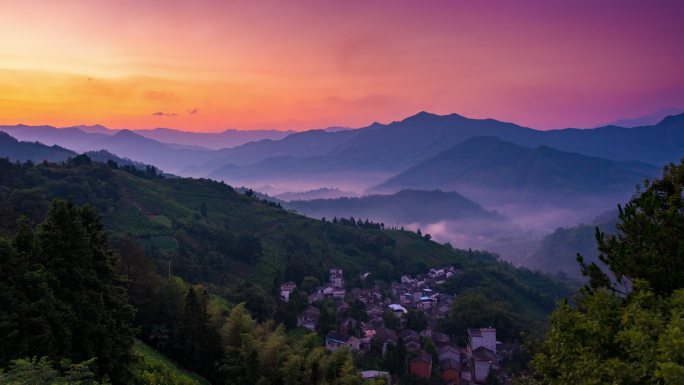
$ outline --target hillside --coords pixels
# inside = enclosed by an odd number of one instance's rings
[[[25,161],[42,162],[43,160],[52,161],[62,161],[77,154],[72,151],[55,145],[49,146],[35,142],[26,142],[18,140],[4,132],[0,131],[0,157],[6,157],[12,161]]]
[[[286,208],[291,208],[314,218],[327,217],[354,217],[358,219],[364,219],[368,218],[376,222],[384,222],[389,225],[415,223],[430,223],[445,220],[456,220],[475,219],[496,221],[505,219],[502,216],[484,209],[479,205],[456,192],[403,190],[391,195],[373,195],[355,198],[320,199],[303,201],[293,201],[285,204]]]
[[[495,191],[504,200],[519,196],[525,198],[544,195],[561,199],[566,196],[597,195],[631,192],[634,185],[657,173],[657,169],[644,164],[618,162],[566,152],[543,146],[535,148],[527,148],[493,137],[474,137],[414,166],[375,187],[371,191],[394,191],[407,188],[458,190],[463,188]]]
[[[314,276],[324,281],[329,267],[342,267],[352,280],[361,271],[371,271],[377,279],[396,279],[402,274],[423,272],[432,266],[455,265],[467,270],[505,269],[507,277],[489,277],[517,291],[530,292],[529,286],[546,285],[557,289],[531,293],[524,301],[541,305],[521,304],[521,311],[541,317],[553,308],[554,299],[567,294],[567,290],[541,275],[523,276],[488,254],[461,251],[426,240],[412,232],[384,230],[343,225],[306,218],[237,192],[225,184],[199,179],[146,177],[93,162],[82,156],[65,165],[39,165],[31,167],[19,167],[5,161],[0,163],[0,224],[0,230],[10,231],[19,215],[27,215],[35,223],[44,216],[50,200],[56,197],[70,197],[78,203],[89,203],[101,212],[114,243],[128,238],[138,242],[153,259],[160,270],[165,272],[170,267],[173,273],[191,281],[208,283],[231,289],[259,308],[273,301],[260,294],[269,292],[274,282],[290,279],[300,283],[304,276]]]
[[[561,227],[542,239],[539,245],[521,264],[527,268],[553,274],[560,272],[574,278],[581,278],[580,270],[576,258],[578,253],[582,255],[587,263],[598,262],[598,251],[595,237],[596,227],[608,234],[614,233],[617,220],[617,211],[611,211],[599,217],[589,224],[580,224],[576,226],[565,228]]]

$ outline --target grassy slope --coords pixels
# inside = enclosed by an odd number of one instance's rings
[[[197,374],[183,370],[165,356],[140,340],[136,340],[133,349],[133,353],[137,356],[139,360],[134,368],[134,372],[137,378],[143,382],[152,382],[160,384],[197,385],[208,385],[209,382]]]

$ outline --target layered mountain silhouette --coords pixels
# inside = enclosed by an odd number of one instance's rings
[[[526,147],[548,146],[560,150],[620,161],[637,161],[659,166],[668,162],[677,161],[684,153],[684,114],[667,117],[655,125],[630,128],[607,126],[594,129],[571,129],[540,131],[491,119],[470,119],[456,114],[438,115],[422,112],[406,119],[388,124],[375,123],[367,127],[354,130],[315,130],[287,135],[281,139],[272,138],[249,142],[235,147],[216,150],[201,148],[209,142],[221,143],[219,139],[237,132],[231,131],[215,134],[189,133],[167,129],[129,131],[125,130],[115,131],[99,126],[77,126],[59,129],[51,126],[0,126],[0,129],[21,140],[36,141],[50,145],[54,144],[79,152],[104,149],[114,153],[125,151],[122,155],[186,175],[207,176],[228,180],[239,177],[236,167],[248,167],[242,174],[253,176],[245,179],[279,177],[286,170],[298,179],[317,178],[323,173],[335,173],[387,175],[401,172],[474,136],[492,136]],[[258,133],[240,131],[243,138],[284,134],[265,130]],[[269,158],[291,157],[285,170],[280,163]],[[133,150],[125,142],[143,146],[141,151]],[[130,134],[151,140],[142,141]]]
[[[285,207],[293,209],[314,218],[326,217],[330,219],[334,217],[354,217],[358,219],[370,219],[376,222],[384,222],[388,225],[414,223],[427,223],[445,220],[477,219],[484,220],[506,220],[503,216],[497,213],[483,209],[480,205],[455,192],[410,190],[406,189],[390,195],[373,195],[355,198],[322,199],[293,201],[285,203]]]
[[[469,119],[456,114],[440,116],[423,112],[406,119],[385,125],[377,123],[351,132],[343,132],[349,137],[341,137],[340,133],[329,133],[324,146],[319,147],[316,153],[296,150],[305,147],[309,138],[300,134],[294,134],[282,140],[258,146],[252,143],[228,150],[230,156],[214,159],[204,170],[216,167],[206,175],[227,180],[235,179],[243,182],[260,181],[274,177],[279,178],[287,171],[292,178],[299,180],[320,178],[323,173],[371,174],[380,175],[397,174],[474,136],[492,136],[526,147],[545,146],[568,152],[619,161],[635,161],[659,166],[679,159],[684,153],[684,114],[668,117],[656,125],[631,128],[608,126],[595,129],[572,129],[540,131],[490,119]],[[290,159],[271,160],[267,158],[288,155]],[[217,166],[221,161],[226,161],[223,165]]]
[[[467,210],[459,196],[486,212],[496,209],[512,220],[516,240],[536,241],[560,226],[569,226],[584,222],[626,200],[634,191],[634,186],[646,178],[657,176],[662,164],[679,161],[684,155],[684,114],[668,116],[657,123],[629,128],[610,125],[593,129],[569,129],[541,131],[491,119],[470,119],[457,114],[441,115],[423,112],[388,124],[375,123],[359,129],[334,128],[286,134],[279,132],[248,133],[256,140],[229,148],[215,149],[234,132],[211,134],[187,133],[169,129],[139,130],[110,130],[102,126],[79,126],[60,128],[48,126],[0,126],[5,131],[19,140],[38,141],[47,145],[43,147],[3,138],[2,155],[17,160],[62,160],[79,152],[106,150],[103,157],[118,156],[153,165],[165,171],[187,176],[208,177],[237,186],[272,186],[271,194],[312,190],[327,186],[355,195],[369,193],[377,196],[346,200],[331,199],[294,203],[292,207],[314,217],[352,216],[391,222],[445,221],[441,225],[443,240],[457,232],[470,236],[472,227],[456,223]],[[491,227],[488,236],[500,246],[497,251],[510,252],[511,227]],[[624,122],[633,126],[641,121]],[[518,254],[522,259],[527,251]]]
[[[419,163],[371,189],[374,192],[390,192],[409,188],[454,190],[478,188],[498,191],[503,193],[532,195],[543,194],[554,194],[560,196],[571,194],[597,194],[628,191],[638,182],[657,174],[658,168],[643,163],[614,161],[562,151],[546,146],[531,148],[524,147],[493,137],[476,136]]]
[[[29,161],[36,162],[49,161],[54,162],[66,160],[68,158],[77,155],[75,152],[56,145],[49,146],[36,142],[19,141],[5,132],[0,131],[0,157],[5,157],[12,161],[18,161],[22,162]]]
[[[134,132],[145,137],[164,143],[172,143],[196,146],[215,150],[234,147],[251,142],[263,140],[279,140],[293,133],[293,131],[263,130],[243,130],[229,129],[218,133],[198,132],[189,132],[167,128],[156,128],[148,130],[134,130]]]

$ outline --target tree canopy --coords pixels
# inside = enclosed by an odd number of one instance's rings
[[[684,218],[684,161],[678,165],[669,165],[660,180],[649,182],[621,209],[616,235],[608,236],[597,230],[600,259],[609,271],[594,263],[586,265],[579,256],[582,273],[589,278],[589,284],[576,296],[574,304],[564,303],[554,313],[545,339],[538,348],[531,364],[536,373],[532,383],[553,384],[601,384],[608,383],[631,384],[684,384]]]
[[[129,376],[128,369],[134,330],[132,326],[134,310],[128,303],[123,279],[116,271],[117,257],[108,246],[106,232],[95,210],[87,206],[79,207],[70,201],[54,200],[45,219],[35,230],[23,219],[13,240],[0,239],[0,296],[0,365],[5,365],[11,360],[25,357],[44,356],[58,362],[65,359],[75,362],[82,362],[95,358],[92,366],[96,374],[109,376],[114,383],[124,383]]]

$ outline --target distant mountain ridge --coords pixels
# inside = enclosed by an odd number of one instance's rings
[[[206,150],[191,143],[163,143],[158,140],[144,142],[129,137],[130,144],[126,146],[118,135],[124,131],[140,136],[171,135],[176,139],[198,135],[167,129],[145,130],[137,132],[122,130],[112,135],[105,135],[103,126],[81,126],[59,129],[49,126],[3,126],[6,131],[21,140],[36,140],[46,144],[56,144],[79,152],[104,149],[122,156],[152,164],[162,169],[184,175],[220,179],[239,184],[269,184],[272,178],[284,179],[285,173],[298,184],[305,183],[308,189],[321,187],[321,183],[337,185],[346,189],[350,188],[336,183],[339,179],[358,180],[368,188],[474,136],[492,136],[526,147],[548,146],[559,150],[614,160],[644,162],[659,166],[684,156],[684,114],[667,117],[655,125],[632,128],[609,126],[592,129],[572,129],[541,131],[491,119],[470,119],[457,114],[441,115],[422,112],[405,119],[387,124],[374,123],[366,127],[352,130],[314,130],[289,134],[281,139],[265,139],[219,150]],[[141,144],[141,149],[130,148],[132,143]],[[335,177],[327,180],[323,176]],[[290,186],[291,190],[301,186]]]
[[[409,188],[458,190],[464,186],[471,186],[497,190],[503,192],[516,192],[558,194],[594,194],[601,191],[611,192],[628,190],[645,178],[657,174],[658,169],[647,164],[632,162],[619,162],[557,150],[547,146],[528,148],[493,137],[476,136],[411,167],[370,190],[374,192],[389,192]]]
[[[386,124],[375,123],[367,127],[354,130],[348,138],[340,137],[340,133],[330,133],[325,146],[316,152],[296,151],[305,139],[303,133],[291,135],[284,140],[269,142],[267,147],[260,148],[253,143],[231,149],[227,152],[229,156],[212,160],[203,170],[214,169],[206,174],[214,178],[237,181],[241,183],[268,183],[269,178],[279,178],[285,171],[295,180],[318,180],[322,173],[345,173],[358,177],[362,174],[397,174],[418,163],[475,136],[493,136],[524,147],[548,146],[562,151],[619,161],[636,161],[658,166],[684,157],[684,114],[665,118],[656,125],[633,128],[609,126],[593,129],[572,129],[540,131],[490,119],[471,119],[455,114],[441,116],[423,112],[400,121]],[[284,154],[291,154],[291,159],[268,160]],[[240,155],[248,149],[249,157]]]
[[[203,147],[207,149],[216,150],[238,146],[246,143],[263,140],[280,140],[295,132],[293,131],[263,130],[243,130],[229,129],[218,133],[204,132],[188,132],[174,129],[164,128],[156,128],[154,129],[144,129],[132,130],[137,134],[165,143],[171,143]]]
[[[5,157],[12,161],[18,161],[22,162],[29,161],[36,162],[49,161],[54,162],[63,161],[70,157],[77,155],[75,152],[56,145],[49,146],[36,142],[19,141],[5,132],[0,131],[0,157]]]
[[[290,208],[314,218],[326,217],[329,219],[333,217],[354,217],[358,219],[369,219],[376,222],[384,222],[390,224],[428,223],[444,220],[476,219],[485,220],[505,220],[500,214],[483,209],[480,205],[456,192],[403,190],[391,195],[371,195],[362,197],[292,201],[285,203],[285,207]]]
[[[601,126],[616,126],[630,128],[653,125],[658,123],[667,117],[678,115],[684,113],[684,108],[665,108],[649,114],[637,117],[618,119],[610,123]]]

